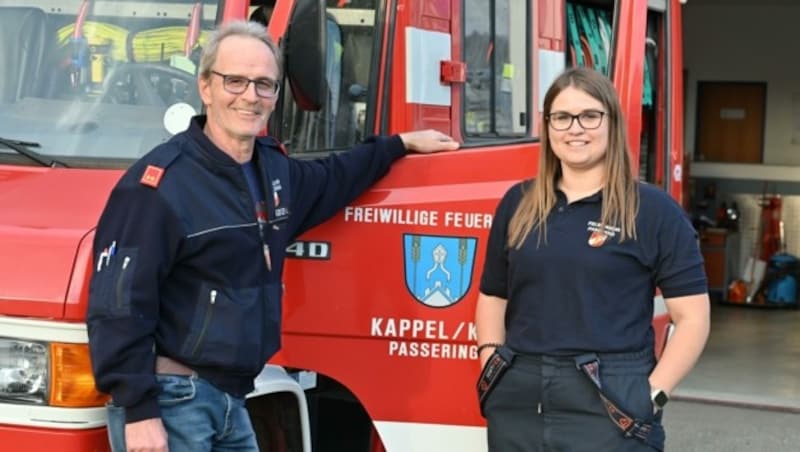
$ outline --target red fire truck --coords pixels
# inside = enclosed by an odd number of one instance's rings
[[[290,246],[285,278],[283,349],[265,368],[248,403],[263,450],[300,451],[485,451],[485,432],[476,401],[475,384],[478,368],[473,317],[486,240],[496,202],[509,186],[536,173],[542,97],[551,80],[568,65],[587,65],[609,74],[620,92],[639,176],[682,198],[682,111],[681,14],[679,0],[211,0],[4,0],[0,6],[0,442],[3,450],[108,451],[104,426],[105,396],[96,392],[90,369],[84,320],[92,265],[91,246],[95,224],[112,187],[128,164],[185,127],[191,115],[201,111],[195,76],[199,52],[216,24],[233,19],[269,20],[269,30],[286,52],[286,80],[269,129],[298,158],[311,158],[344,149],[371,134],[389,134],[419,128],[438,128],[464,143],[458,152],[410,156],[397,163],[386,178],[329,222],[307,233]],[[668,321],[657,296],[654,325],[661,345]]]

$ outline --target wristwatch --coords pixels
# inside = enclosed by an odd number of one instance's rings
[[[658,412],[658,411],[662,410],[669,400],[669,396],[664,390],[658,389],[653,389],[651,393],[651,400],[654,408],[654,412]]]

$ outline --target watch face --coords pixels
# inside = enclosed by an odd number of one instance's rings
[[[665,392],[663,391],[659,391],[654,394],[653,400],[654,404],[659,407],[662,407],[668,402],[669,398]]]

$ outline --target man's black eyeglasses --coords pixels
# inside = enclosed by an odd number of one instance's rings
[[[552,129],[558,131],[565,131],[571,128],[576,118],[578,123],[583,129],[588,130],[596,129],[600,127],[604,116],[606,112],[595,110],[585,110],[576,115],[565,112],[554,112],[549,114],[547,118]]]
[[[280,86],[277,82],[268,78],[254,79],[250,79],[245,76],[224,74],[211,69],[211,73],[222,77],[223,81],[223,86],[226,91],[232,94],[243,94],[248,88],[250,83],[254,83],[256,95],[263,98],[273,98],[278,94]]]

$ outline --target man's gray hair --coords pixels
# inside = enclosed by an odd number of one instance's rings
[[[203,50],[199,67],[199,76],[205,79],[210,78],[212,68],[216,61],[220,44],[225,38],[232,36],[252,37],[262,42],[271,50],[275,57],[278,69],[277,79],[280,79],[282,72],[282,55],[280,49],[268,34],[265,27],[259,23],[250,21],[239,20],[224,23],[212,33]]]

